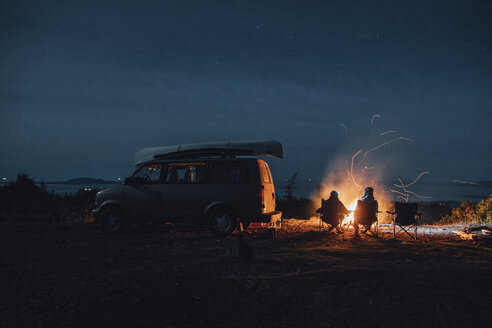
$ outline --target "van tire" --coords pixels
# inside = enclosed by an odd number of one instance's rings
[[[226,208],[221,207],[221,208],[216,209],[209,215],[208,220],[208,224],[211,230],[217,234],[222,235],[228,235],[234,233],[238,227],[239,221],[232,211]]]
[[[104,233],[114,233],[123,231],[125,227],[126,223],[124,218],[123,213],[118,207],[110,206],[103,210],[101,217],[101,222]]]

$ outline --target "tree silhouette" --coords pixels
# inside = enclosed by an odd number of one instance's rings
[[[287,200],[292,200],[294,197],[294,193],[297,188],[294,185],[298,174],[299,173],[295,172],[290,179],[286,187],[284,192]]]

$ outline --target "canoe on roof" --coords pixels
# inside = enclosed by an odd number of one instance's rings
[[[234,142],[228,141],[201,143],[183,144],[170,146],[154,147],[140,149],[135,156],[135,165],[153,160],[164,159],[194,157],[223,156],[272,156],[278,158],[283,159],[283,149],[280,142],[273,140],[259,140],[257,141],[242,141]]]

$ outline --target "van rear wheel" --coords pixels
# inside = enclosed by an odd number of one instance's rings
[[[219,208],[212,213],[209,217],[209,225],[212,231],[218,234],[225,235],[232,234],[237,229],[238,225],[238,219],[233,213],[233,212],[225,208]]]

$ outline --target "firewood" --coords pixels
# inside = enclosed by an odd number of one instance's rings
[[[461,239],[466,240],[471,240],[475,242],[477,244],[487,244],[492,243],[492,233],[491,235],[489,230],[487,233],[482,235],[483,234],[478,234],[470,233],[462,231],[454,231],[452,232],[458,235],[459,235]]]

